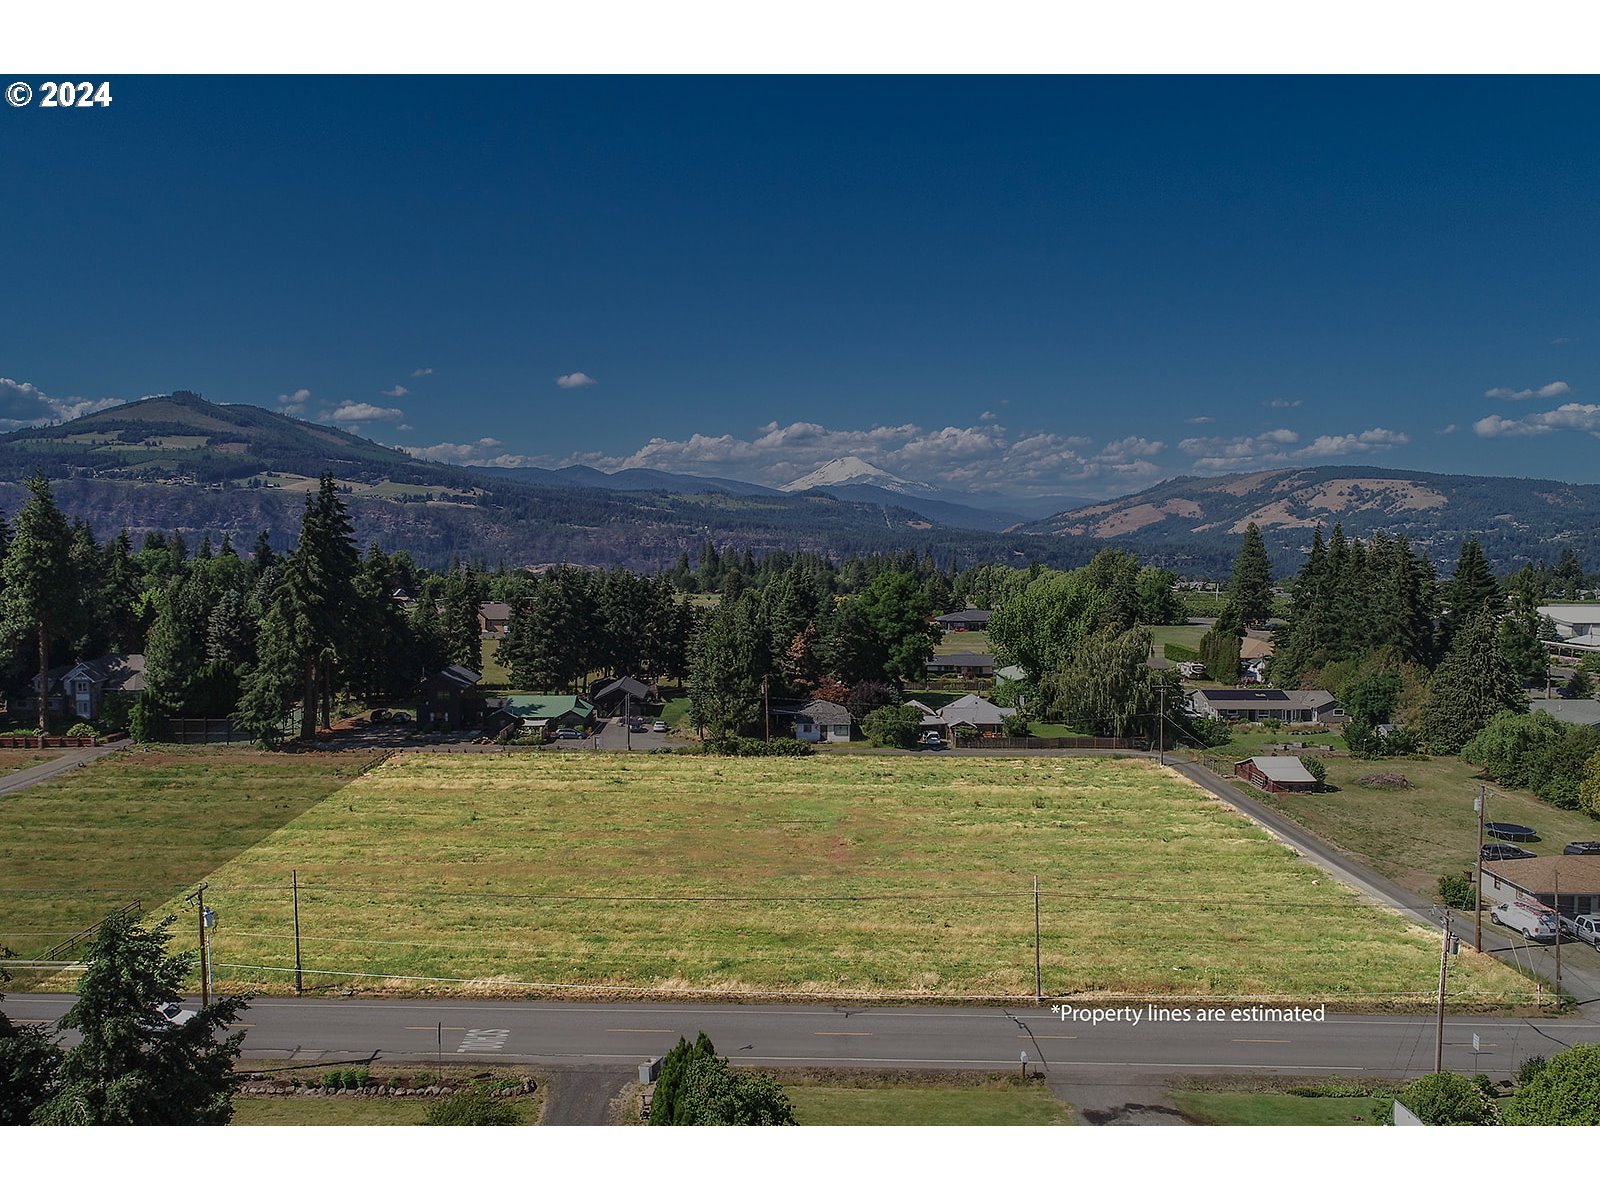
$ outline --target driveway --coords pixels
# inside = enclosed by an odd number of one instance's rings
[[[0,778],[0,794],[12,793],[62,774],[111,754],[126,750],[132,743],[124,741],[98,746],[78,748],[65,751],[58,758],[17,771]]]

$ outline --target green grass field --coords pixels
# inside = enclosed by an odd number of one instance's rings
[[[1041,881],[1043,985],[1047,993],[1217,997],[1294,995],[1364,1008],[1427,1006],[1437,962],[1432,935],[1362,901],[1187,782],[1147,761],[1053,757],[1022,759],[897,758],[725,759],[595,754],[505,757],[402,755],[353,781],[210,873],[218,982],[241,988],[283,991],[294,954],[288,872],[299,870],[303,963],[317,987],[565,995],[856,995],[934,998],[1032,996],[1034,872]],[[1491,959],[1462,956],[1452,990],[1464,1006],[1527,992],[1523,979]]]
[[[835,1086],[811,1084],[784,1084],[798,1122],[801,1126],[1011,1126],[1072,1125],[1072,1110],[1054,1097],[1042,1084],[1015,1087],[1000,1083],[975,1086],[940,1084],[921,1086],[910,1084],[879,1086]]]
[[[1277,1092],[1231,1092],[1195,1091],[1175,1089],[1171,1093],[1172,1104],[1197,1124],[1245,1126],[1333,1126],[1376,1125],[1373,1114],[1378,1101],[1374,1096],[1309,1097]]]
[[[0,945],[30,958],[101,919],[110,910],[136,898],[151,910],[185,891],[357,777],[375,758],[369,754],[268,754],[248,751],[199,749],[119,753],[51,780],[0,798]],[[9,988],[27,987],[28,977],[20,972]]]
[[[47,762],[59,757],[62,752],[54,750],[0,749],[0,776]]]
[[[1156,626],[1151,628],[1152,648],[1153,653],[1160,655],[1164,644],[1171,643],[1184,646],[1196,652],[1197,658],[1200,641],[1208,630],[1206,626],[1184,624],[1172,626]]]
[[[942,656],[959,653],[974,653],[987,654],[993,652],[987,631],[948,632],[944,634],[936,645],[934,654]]]
[[[351,1097],[242,1096],[234,1100],[233,1126],[392,1126],[423,1125],[429,1101],[410,1097],[399,1098],[378,1096]],[[539,1101],[532,1099],[511,1100],[525,1124],[536,1123],[539,1115]]]

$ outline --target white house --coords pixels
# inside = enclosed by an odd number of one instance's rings
[[[814,700],[800,706],[781,710],[775,706],[774,713],[781,711],[786,715],[792,716],[794,723],[794,736],[799,740],[811,743],[830,743],[849,742],[851,738],[851,714],[841,705],[829,701]]]
[[[1505,901],[1529,900],[1554,909],[1558,890],[1561,913],[1572,915],[1600,912],[1600,856],[1547,854],[1528,858],[1480,863],[1483,901],[1490,907]]]

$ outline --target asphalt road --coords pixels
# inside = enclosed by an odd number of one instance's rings
[[[265,998],[252,1003],[243,1019],[246,1057],[316,1063],[353,1060],[530,1063],[550,1066],[630,1068],[703,1030],[735,1064],[965,1070],[1020,1069],[1021,1053],[1055,1080],[1080,1074],[1135,1078],[1218,1073],[1355,1073],[1382,1079],[1415,1076],[1433,1070],[1435,1025],[1432,1016],[1327,1014],[1325,1020],[1153,1020],[1141,1005],[1139,1021],[1062,1020],[1048,1008],[851,1008],[702,1004],[576,1004],[502,1001]],[[1535,1054],[1550,1055],[1579,1042],[1600,1042],[1600,1025],[1590,1021],[1451,1016],[1446,1021],[1445,1064],[1448,1069],[1508,1078],[1523,1059]],[[14,1020],[50,1022],[64,1013],[74,998],[66,995],[13,995],[2,1006]]]
[[[0,794],[11,793],[56,776],[111,754],[127,750],[130,744],[125,740],[111,744],[65,750],[59,757],[40,764],[0,776]]]

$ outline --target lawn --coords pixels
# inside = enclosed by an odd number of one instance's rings
[[[1359,1007],[1427,1007],[1437,966],[1433,935],[1359,899],[1186,780],[1147,761],[1081,757],[720,759],[612,754],[468,757],[411,754],[391,758],[210,873],[219,984],[282,991],[294,956],[289,870],[299,870],[303,964],[316,987],[565,995],[873,996],[940,999],[1021,997],[1033,994],[1033,874],[1041,880],[1043,986],[1047,993],[1216,997],[1293,995]],[[1526,991],[1524,980],[1490,958],[1462,957],[1456,989],[1467,1005]]]
[[[499,662],[498,651],[502,638],[482,638],[482,654],[483,678],[480,685],[483,690],[494,693],[501,693],[510,691],[509,669]]]
[[[1175,1090],[1170,1093],[1173,1105],[1192,1121],[1205,1125],[1262,1126],[1332,1126],[1375,1125],[1374,1110],[1379,1101],[1376,1096],[1302,1096],[1279,1092],[1244,1092]]]
[[[1306,794],[1285,793],[1262,798],[1274,808],[1408,888],[1431,897],[1440,874],[1469,871],[1476,856],[1477,822],[1472,803],[1483,781],[1473,767],[1455,758],[1368,760],[1334,756],[1323,758],[1328,782],[1338,791]],[[1568,841],[1600,838],[1600,823],[1582,813],[1557,809],[1528,793],[1491,784],[1487,820],[1527,824],[1538,830],[1542,840],[1527,847],[1541,854],[1559,854]],[[1366,786],[1358,780],[1377,773],[1401,773],[1414,787],[1401,789]]]
[[[271,833],[348,784],[376,759],[371,754],[287,754],[198,747],[157,752],[126,751],[13,794],[0,796],[0,945],[29,958],[101,919],[108,911],[136,898],[152,909],[185,891]],[[19,973],[9,988],[25,987],[28,975]]]
[[[1023,1085],[991,1083],[980,1085],[937,1085],[836,1086],[809,1084],[784,1084],[800,1126],[1011,1126],[1072,1125],[1072,1110],[1052,1095],[1042,1083]]]
[[[1196,652],[1197,659],[1200,641],[1209,630],[1209,626],[1183,624],[1172,626],[1155,626],[1151,628],[1152,650],[1154,654],[1161,655],[1164,644],[1171,643],[1184,646]]]
[[[938,656],[945,656],[958,653],[971,653],[988,654],[993,652],[988,633],[982,630],[969,631],[944,633],[936,645],[934,653]]]
[[[60,757],[61,752],[52,750],[6,749],[0,749],[0,777],[15,771],[22,770]]]

